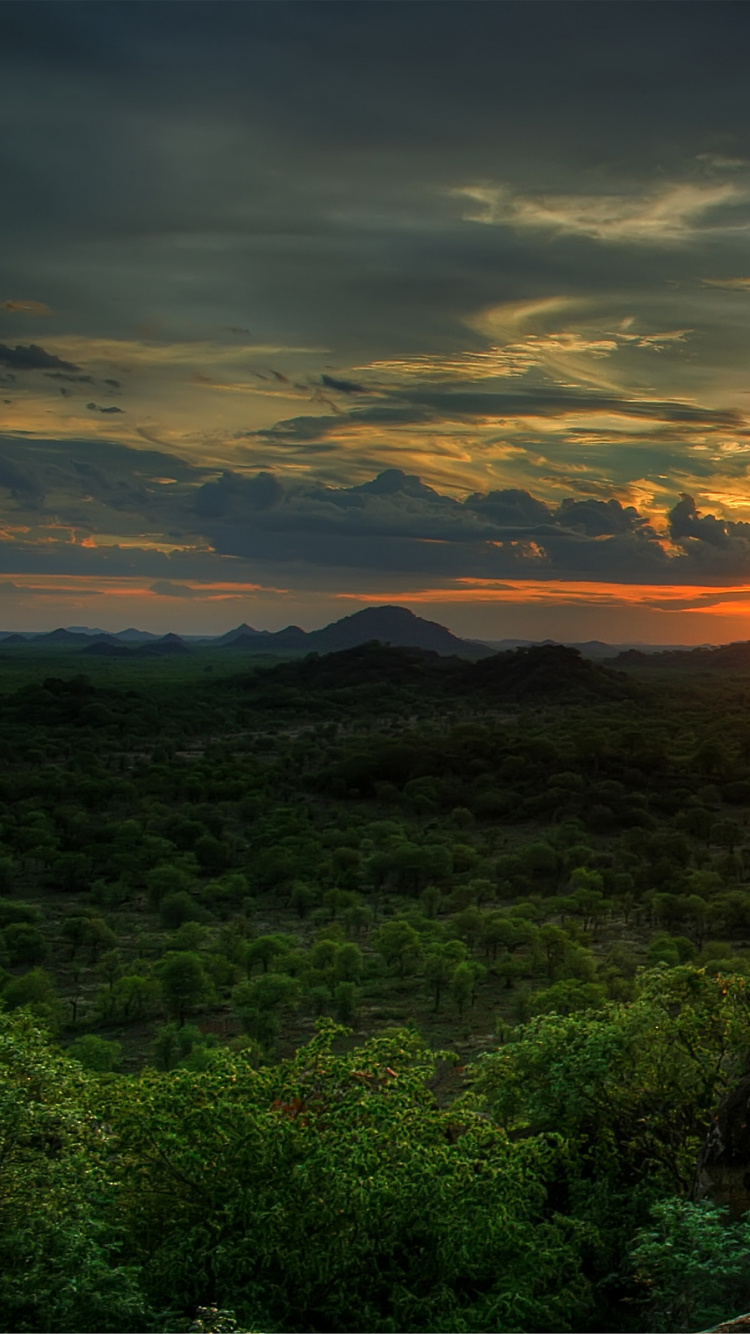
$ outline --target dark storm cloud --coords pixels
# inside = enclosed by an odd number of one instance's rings
[[[676,502],[665,526],[613,497],[567,497],[553,506],[520,487],[472,493],[461,501],[423,483],[418,476],[392,467],[366,483],[348,487],[324,486],[310,480],[288,482],[267,471],[252,475],[227,472],[216,478],[173,457],[99,442],[24,442],[0,439],[0,487],[11,493],[12,505],[0,518],[11,527],[20,512],[26,526],[17,539],[0,544],[0,569],[5,573],[122,574],[161,579],[243,582],[270,570],[347,583],[358,576],[423,582],[473,579],[596,580],[630,583],[694,583],[699,580],[750,581],[750,525],[702,515],[689,495]],[[106,548],[59,540],[59,528],[122,535],[122,545],[110,537]],[[158,548],[167,542],[184,547],[169,553]]]
[[[693,539],[712,547],[727,548],[730,542],[729,529],[740,530],[745,534],[750,535],[750,524],[728,524],[711,515],[699,516],[693,497],[684,495],[670,513],[670,534],[673,540],[678,542],[684,539]]]
[[[115,300],[122,319],[142,320],[145,306],[181,328],[220,315],[219,327],[243,328],[249,298],[265,331],[328,341],[340,349],[440,346],[455,337],[467,312],[491,303],[550,292],[640,292],[696,278],[694,255],[652,253],[565,236],[543,243],[514,229],[467,224],[452,190],[475,181],[508,181],[517,192],[655,188],[672,174],[711,175],[711,155],[742,159],[750,126],[744,62],[750,19],[746,6],[719,3],[639,6],[575,4],[432,5],[331,4],[41,5],[6,5],[2,86],[24,134],[4,144],[7,206],[0,227],[18,282],[38,274],[38,245],[54,235],[61,263],[49,274],[50,301],[60,295],[90,328]],[[81,245],[95,243],[95,264],[83,259]],[[192,281],[182,282],[187,255]]]
[[[46,351],[40,346],[33,344],[26,346],[17,345],[14,349],[0,342],[0,364],[5,365],[17,371],[27,371],[51,368],[58,368],[62,371],[69,372],[78,372],[80,368]]]
[[[322,567],[410,574],[431,578],[603,578],[628,582],[691,579],[694,563],[705,573],[710,563],[701,540],[688,543],[683,556],[669,558],[665,546],[666,532],[660,533],[632,506],[622,506],[617,499],[566,499],[553,508],[520,489],[473,494],[462,503],[423,484],[419,478],[392,468],[368,483],[346,489],[302,484],[283,485],[269,473],[250,478],[228,473],[197,493],[196,506],[204,528],[218,552],[252,561],[299,562]],[[716,573],[750,574],[750,541],[742,552],[736,544],[730,559],[716,564]],[[682,540],[677,520],[672,535],[673,543]]]
[[[68,441],[29,439],[0,435],[0,486],[7,486],[20,506],[33,503],[35,510],[43,500],[47,506],[50,519],[66,524],[83,521],[88,528],[112,531],[112,512],[121,520],[129,514],[138,530],[150,529],[153,509],[164,513],[164,523],[172,522],[177,512],[182,515],[194,490],[207,476],[207,470],[186,464],[173,456],[150,450],[136,451],[112,442],[96,440],[76,440]],[[157,479],[167,476],[176,479],[174,486],[165,487]],[[0,508],[0,520],[9,518]],[[98,508],[90,512],[92,501]]]
[[[713,453],[690,454],[691,441],[732,433],[720,475],[747,484],[745,420],[719,392],[702,392],[727,365],[744,373],[748,340],[744,282],[750,202],[750,96],[746,72],[750,7],[726,3],[620,4],[286,4],[1,4],[0,107],[18,129],[1,143],[0,290],[44,294],[75,341],[49,344],[82,362],[86,370],[38,347],[0,345],[0,365],[15,373],[43,369],[55,382],[120,386],[116,346],[150,323],[153,366],[142,358],[128,383],[130,420],[148,438],[181,439],[169,408],[192,389],[158,379],[165,346],[243,332],[247,320],[264,353],[223,385],[249,415],[223,419],[228,452],[254,469],[217,476],[170,455],[123,450],[108,442],[14,440],[0,444],[0,481],[12,498],[3,517],[144,541],[143,549],[85,547],[45,536],[0,546],[1,559],[24,568],[147,574],[154,582],[214,576],[245,578],[256,564],[325,572],[331,580],[360,569],[381,577],[643,579],[750,578],[750,545],[745,529],[679,500],[667,528],[613,497],[614,484],[655,474],[678,495],[719,470]],[[671,344],[658,359],[623,335],[609,361],[549,368],[531,358],[507,391],[460,374],[450,388],[375,373],[366,366],[412,354],[439,357],[519,344],[527,329],[481,322],[488,309],[561,297],[541,331],[569,329],[585,306],[600,331],[618,327],[696,331],[692,344]],[[465,456],[485,446],[480,424],[544,417],[544,430],[529,429],[501,475],[511,484],[456,500],[420,482],[409,454],[409,427],[424,457],[447,422],[461,423]],[[375,440],[404,466],[352,487]],[[483,475],[435,453],[436,464],[460,486],[479,486]],[[260,459],[310,467],[302,482],[255,469]],[[166,555],[146,545],[196,539],[216,550]],[[152,374],[158,412],[141,409],[131,385]],[[581,418],[573,463],[557,419]],[[302,388],[327,414],[290,416]],[[103,416],[123,409],[90,403],[89,430],[107,431]],[[318,362],[284,362],[289,347],[320,350]],[[627,441],[598,420],[608,416],[629,418]],[[190,442],[215,443],[204,417]],[[548,477],[547,495],[571,491],[562,504],[536,497]],[[587,372],[616,365],[608,385]],[[100,339],[101,362],[78,350]],[[253,418],[249,382],[263,398]],[[315,480],[324,463],[332,486]],[[269,405],[283,396],[275,425]]]
[[[39,478],[32,469],[19,467],[12,459],[0,456],[0,487],[7,489],[13,499],[32,509],[38,508],[44,498],[44,490]]]

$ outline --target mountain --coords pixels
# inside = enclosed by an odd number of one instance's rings
[[[245,623],[243,623],[219,637],[204,637],[201,642],[208,643],[215,647],[233,644],[239,640],[249,640],[253,638],[268,639],[270,631],[259,631]]]
[[[307,645],[311,651],[335,652],[374,640],[394,646],[419,648],[447,655],[465,653],[469,645],[439,624],[417,616],[405,608],[389,605],[366,608],[329,625],[323,629],[307,636]]]
[[[35,635],[32,641],[36,644],[63,645],[71,645],[80,644],[86,641],[90,641],[90,634],[72,631],[64,628],[59,628],[51,632]]]
[[[141,644],[137,647],[129,651],[133,657],[154,656],[165,656],[191,653],[190,649],[181,638],[174,634],[168,634],[158,639]]]
[[[115,633],[114,638],[125,643],[130,642],[140,642],[157,640],[159,636],[153,633],[131,627]]]
[[[122,644],[115,642],[110,638],[99,638],[86,645],[81,651],[82,655],[110,657],[132,657],[135,651]]]
[[[366,608],[330,624],[320,630],[307,633],[297,626],[290,626],[276,633],[258,632],[243,626],[223,638],[223,646],[236,649],[255,650],[261,647],[266,651],[297,651],[327,653],[340,651],[374,641],[401,647],[419,648],[443,655],[486,657],[493,652],[486,645],[460,639],[440,624],[418,617],[406,608],[386,605]]]

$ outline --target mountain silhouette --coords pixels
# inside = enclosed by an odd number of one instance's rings
[[[226,648],[274,651],[299,651],[323,653],[335,652],[376,641],[398,647],[418,648],[448,655],[490,656],[492,652],[487,646],[458,638],[440,624],[417,616],[406,608],[392,605],[365,608],[315,631],[307,633],[294,625],[275,633],[253,631],[243,626],[223,637],[221,642]]]

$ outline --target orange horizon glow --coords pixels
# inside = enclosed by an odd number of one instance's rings
[[[730,585],[619,584],[614,582],[459,578],[450,586],[370,592],[314,590],[306,594],[287,588],[253,582],[216,581],[201,583],[167,577],[145,581],[138,577],[59,575],[14,575],[0,580],[0,594],[22,593],[40,602],[99,597],[141,601],[150,605],[198,603],[264,598],[317,602],[321,599],[366,604],[474,604],[593,608],[641,608],[668,613],[695,613],[705,616],[750,617],[750,584]],[[170,594],[168,585],[184,591]]]
[[[750,614],[750,584],[736,585],[653,585],[609,583],[588,581],[457,579],[455,586],[411,591],[368,593],[340,592],[332,595],[338,600],[356,601],[386,604],[402,601],[417,603],[462,603],[467,602],[494,603],[593,606],[642,606],[663,611],[698,612],[702,614]]]

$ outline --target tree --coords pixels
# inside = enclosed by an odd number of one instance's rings
[[[451,997],[459,1013],[459,1018],[463,1017],[464,1010],[473,995],[475,984],[474,966],[469,961],[464,961],[456,966],[450,978],[450,985]]]
[[[142,971],[134,971],[113,979],[96,994],[96,1010],[106,1021],[116,1017],[126,1022],[142,1019],[155,1010],[163,994],[158,977],[146,969],[145,965],[141,965]]]
[[[116,1189],[112,1177],[115,1143],[100,1119],[93,1115],[81,1069],[52,1049],[29,1014],[0,1015],[0,1208],[0,1308],[4,1330],[116,1331],[141,1329],[150,1324],[136,1269],[123,1261],[123,1232],[116,1222]]]
[[[337,981],[348,985],[355,983],[359,980],[363,967],[363,959],[362,952],[356,944],[350,942],[341,946],[336,952],[334,959],[334,976]],[[342,1018],[341,1022],[349,1022]]]
[[[150,905],[157,910],[164,899],[168,896],[189,892],[192,887],[193,882],[190,876],[181,868],[171,864],[166,864],[155,867],[146,874],[146,883]]]
[[[719,1209],[706,1200],[697,1203],[671,1197],[652,1206],[650,1224],[637,1231],[630,1249],[630,1262],[633,1267],[636,1286],[641,1290],[641,1301],[650,1329],[685,1329],[708,1328],[718,1324],[734,1311],[745,1310],[750,1303],[750,1278],[747,1258],[750,1247],[750,1219],[730,1223]]]
[[[118,1137],[119,1214],[134,1260],[147,1263],[148,1296],[157,1309],[168,1309],[176,1291],[187,1309],[205,1303],[207,1290],[216,1306],[233,1309],[250,1328],[315,1329],[504,1330],[580,1328],[591,1308],[591,1292],[583,1271],[581,1232],[548,1212],[546,1189],[559,1174],[564,1155],[554,1141],[510,1140],[468,1105],[446,1111],[437,1106],[430,1086],[436,1058],[414,1035],[398,1032],[337,1056],[331,1044],[342,1031],[328,1024],[294,1058],[255,1069],[243,1054],[219,1053],[205,1072],[146,1072],[136,1087],[123,1081],[101,1089],[100,1113]]]
[[[339,981],[335,986],[333,999],[335,1004],[337,1018],[341,1023],[351,1024],[355,1019],[359,997],[358,991],[353,981]]]
[[[174,893],[169,893],[161,900],[159,911],[161,922],[168,930],[174,930],[186,922],[200,922],[206,920],[207,914],[192,895],[184,890]]]
[[[25,1007],[34,1015],[37,1021],[45,1025],[55,1034],[63,1024],[64,1010],[53,981],[48,972],[41,967],[37,967],[7,982],[4,988],[3,997],[6,1005],[9,1010]]]
[[[567,1173],[572,1213],[598,1228],[600,1276],[621,1272],[622,1257],[636,1228],[648,1225],[650,1207],[661,1198],[687,1191],[693,1180],[697,1156],[718,1102],[743,1067],[750,1036],[749,984],[743,976],[710,975],[704,970],[682,965],[672,969],[661,967],[640,976],[636,999],[630,1003],[605,1003],[581,1013],[541,1015],[518,1029],[503,1049],[479,1059],[473,1070],[476,1090],[485,1096],[488,1108],[509,1131],[522,1127],[525,1133],[557,1132],[566,1138],[572,1155]]]
[[[424,974],[433,991],[435,1011],[439,1010],[442,992],[450,983],[457,966],[466,958],[467,949],[461,942],[455,940],[440,944],[435,943],[430,945],[424,957]]]
[[[206,972],[200,956],[193,952],[169,951],[158,964],[156,971],[163,1002],[169,1014],[173,1015],[182,1028],[188,1011],[215,1000],[215,991],[211,980]]]
[[[291,1012],[298,1004],[300,992],[300,982],[286,974],[268,972],[255,979],[248,979],[238,984],[232,992],[233,1005],[245,1032],[267,1051],[271,1048],[279,1031],[282,1013]]]
[[[47,942],[39,929],[29,922],[15,922],[6,926],[3,934],[4,942],[9,961],[14,964],[35,964],[42,963],[47,956],[48,950]]]
[[[388,965],[396,963],[401,977],[403,977],[408,967],[412,966],[421,954],[422,944],[419,934],[405,918],[395,918],[384,923],[375,934],[373,941],[374,947],[382,956]]]
[[[260,962],[264,974],[268,971],[269,964],[289,951],[290,943],[286,936],[278,934],[268,934],[258,937],[248,945],[245,953],[244,960],[248,973],[251,973],[255,963]]]
[[[68,1054],[77,1061],[87,1070],[98,1072],[111,1072],[119,1065],[122,1055],[122,1044],[116,1041],[109,1041],[97,1035],[89,1033],[77,1038],[68,1049]]]
[[[191,1054],[195,1046],[201,1042],[202,1034],[196,1026],[188,1024],[180,1026],[175,1021],[164,1025],[157,1031],[154,1042],[154,1055],[159,1068],[166,1071],[171,1070]]]

